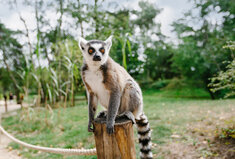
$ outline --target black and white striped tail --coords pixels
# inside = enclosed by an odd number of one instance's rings
[[[151,131],[150,126],[148,121],[147,116],[146,116],[143,114],[141,115],[139,120],[136,119],[137,128],[138,132],[138,136],[140,145],[140,155],[141,159],[152,159],[153,157],[151,149],[151,144],[152,146],[151,139]]]

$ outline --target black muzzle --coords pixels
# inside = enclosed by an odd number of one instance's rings
[[[101,57],[98,55],[94,55],[93,57],[93,61],[101,61]]]

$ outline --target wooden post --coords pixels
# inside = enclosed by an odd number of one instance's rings
[[[96,118],[94,122],[94,133],[96,146],[97,154],[98,159],[136,159],[136,153],[135,149],[134,138],[133,125],[131,120],[124,119],[120,119],[116,120],[114,130],[114,134],[108,135],[106,131],[106,126],[105,119],[103,118]]]

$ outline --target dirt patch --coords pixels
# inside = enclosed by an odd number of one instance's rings
[[[160,153],[157,154],[156,157],[164,156],[164,159],[191,159],[200,158],[200,154],[199,156],[197,152],[196,154],[195,147],[192,145],[190,145],[182,143],[175,141],[173,142],[171,142],[160,148]]]
[[[10,147],[7,145],[12,141],[9,139],[4,135],[0,132],[0,159],[21,159],[20,154],[17,150],[14,150]],[[17,104],[13,102],[14,103],[9,103],[8,106],[8,113],[3,115],[5,116],[9,116],[14,115],[17,113],[14,111],[21,108],[19,104],[18,106]],[[4,102],[5,101],[0,101],[0,116],[2,116],[5,111]]]
[[[182,134],[175,134],[171,135],[171,138],[168,143],[158,148],[160,152],[155,157],[160,157],[164,156],[165,159],[224,159],[230,159],[235,158],[235,134],[231,134],[227,136],[223,130],[229,130],[230,133],[235,133],[235,116],[234,112],[222,113],[208,111],[207,113],[204,113],[205,117],[198,117],[198,121],[191,123],[187,124],[186,129]]]
[[[0,135],[0,159],[21,159],[20,153],[16,150],[14,150],[10,147],[8,147],[8,144],[12,141],[5,136],[1,134]]]
[[[213,139],[211,143],[209,143],[210,149],[212,153],[213,153],[215,157],[214,158],[230,159],[235,158],[235,126],[233,123],[232,127],[225,128],[219,129],[217,128],[216,132],[217,134]],[[211,156],[210,158],[212,158]]]

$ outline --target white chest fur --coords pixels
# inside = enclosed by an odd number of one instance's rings
[[[108,107],[109,97],[109,93],[107,89],[105,87],[103,81],[103,76],[102,72],[98,70],[99,71],[91,71],[87,70],[85,73],[85,80],[88,85],[89,85],[93,92],[97,95],[99,103],[104,107],[106,108]]]

